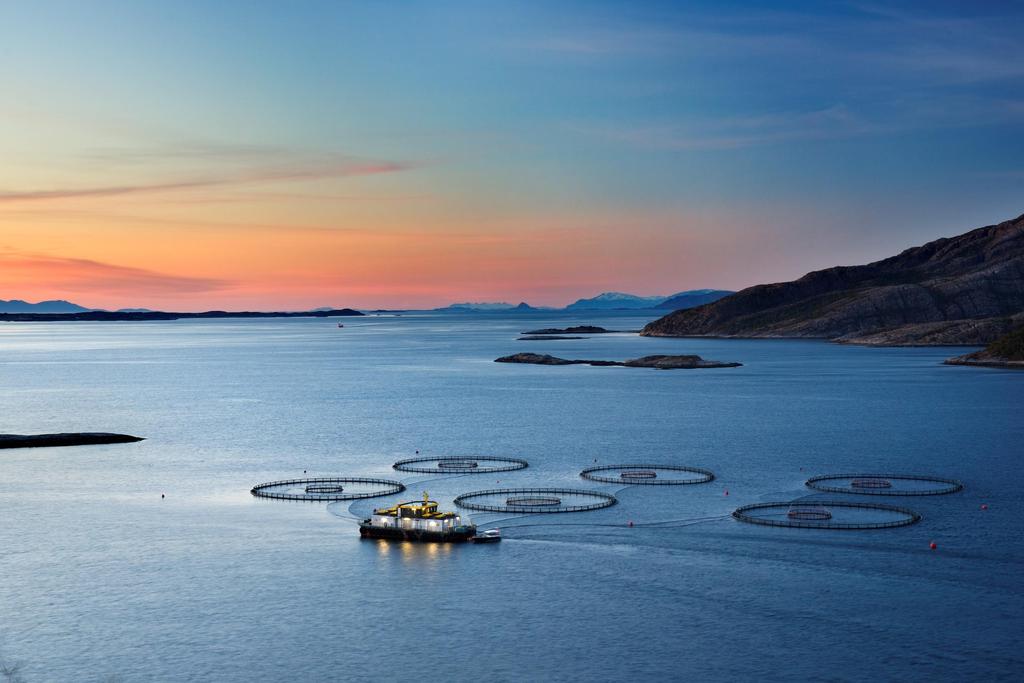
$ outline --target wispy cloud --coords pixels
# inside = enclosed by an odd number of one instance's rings
[[[153,193],[269,182],[285,182],[374,175],[398,172],[412,168],[411,164],[401,162],[356,160],[344,158],[318,163],[265,167],[221,175],[211,175],[165,182],[64,188],[40,190],[0,190],[0,203],[105,197],[145,193]]]
[[[123,295],[169,295],[217,292],[230,287],[232,283],[223,279],[192,277],[167,274],[145,269],[117,265],[87,259],[58,257],[54,256],[7,251],[0,253],[0,285],[17,287],[24,286],[26,281],[46,282],[46,290],[73,294],[78,292]]]
[[[724,150],[805,141],[844,139],[869,135],[889,135],[910,131],[950,129],[1024,122],[1024,100],[1003,99],[968,96],[938,98],[908,95],[877,106],[856,110],[845,103],[815,110],[778,112],[746,116],[692,117],[669,123],[637,124],[569,124],[569,129],[583,134],[644,148],[672,151]]]
[[[509,44],[512,49],[533,53],[592,58],[636,58],[679,57],[685,55],[707,55],[789,53],[811,49],[813,43],[802,33],[769,31],[737,33],[726,28],[666,28],[638,25],[629,27],[594,28],[570,32],[556,33],[514,41]]]
[[[814,111],[777,113],[752,116],[709,119],[695,119],[679,123],[621,127],[577,125],[572,127],[583,133],[642,147],[666,150],[723,150],[802,140],[817,140],[852,136],[876,131],[880,128],[857,115],[842,104]]]

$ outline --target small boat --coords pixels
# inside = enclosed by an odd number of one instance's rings
[[[473,539],[476,533],[476,526],[463,521],[459,513],[440,511],[437,502],[431,500],[425,491],[422,502],[416,501],[403,502],[389,508],[375,509],[371,517],[364,520],[359,524],[361,538],[370,538],[430,542],[461,542]]]
[[[339,328],[343,328],[344,326],[344,324],[340,323],[337,323],[337,327]]]
[[[496,543],[501,541],[501,534],[499,529],[490,529],[471,537],[469,540],[474,543]]]

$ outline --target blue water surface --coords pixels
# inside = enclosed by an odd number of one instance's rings
[[[1024,373],[941,365],[941,359],[965,350],[861,348],[814,341],[657,339],[626,334],[543,342],[515,341],[523,329],[585,323],[633,331],[655,316],[641,313],[416,314],[331,320],[299,319],[0,325],[0,432],[119,431],[147,437],[137,444],[0,451],[0,655],[29,681],[168,681],[391,680],[418,677],[456,681],[551,680],[992,680],[1017,678],[1024,667],[1024,540]],[[496,545],[419,545],[359,540],[355,519],[382,504],[429,493],[447,508],[459,493],[503,486],[581,487],[617,494],[620,504],[601,511],[561,515],[473,514],[478,525],[500,527],[506,540]],[[758,527],[728,517],[737,505],[808,497],[803,481],[816,473],[914,472],[963,480],[966,489],[954,495],[871,500],[910,507],[924,516],[914,527],[858,532]],[[393,476],[410,487],[403,496],[355,503],[296,503],[256,499],[248,491],[258,482],[302,476]],[[619,360],[655,353],[688,353],[745,364],[740,368],[686,371],[495,364],[493,358],[520,351]],[[710,484],[677,487],[600,485],[577,476],[593,463],[675,463],[712,469],[718,478]],[[394,472],[390,463],[420,454],[525,457],[529,469],[493,475],[431,475]]]

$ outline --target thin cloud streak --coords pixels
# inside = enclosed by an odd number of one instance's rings
[[[611,127],[572,126],[576,131],[642,147],[666,150],[694,151],[701,150],[726,150],[792,141],[828,139],[880,132],[884,129],[861,118],[842,105],[814,111],[694,121],[683,124]]]
[[[145,295],[156,296],[220,292],[231,287],[233,283],[223,279],[195,277],[167,274],[140,268],[121,266],[88,259],[68,258],[10,251],[0,254],[0,284],[9,287],[23,286],[28,276],[34,281],[45,281],[49,291],[101,293],[120,295],[126,297]]]
[[[606,125],[570,124],[568,128],[580,133],[645,148],[682,151],[725,150],[792,142],[843,139],[868,135],[889,135],[901,132],[986,126],[1024,121],[1024,101],[967,98],[938,101],[909,97],[891,103],[888,110],[860,113],[842,103],[819,110],[709,119],[693,119],[676,123],[644,125]]]
[[[0,203],[23,202],[118,196],[145,193],[154,193],[192,189],[230,186],[266,182],[285,182],[376,175],[410,170],[414,166],[407,163],[383,161],[342,161],[308,166],[274,167],[259,169],[238,174],[219,177],[207,177],[170,182],[130,185],[120,185],[85,188],[69,188],[50,190],[0,191]]]

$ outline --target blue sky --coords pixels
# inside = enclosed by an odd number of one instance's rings
[[[0,295],[83,295],[102,303],[204,305],[278,301],[284,304],[420,305],[471,298],[561,303],[608,288],[651,294],[705,286],[731,288],[796,277],[811,269],[880,258],[915,244],[1024,213],[1024,60],[1019,56],[1024,12],[1022,3],[490,2],[32,2],[0,6],[0,155],[0,259],[10,264]],[[238,248],[231,264],[208,257],[229,242]]]

